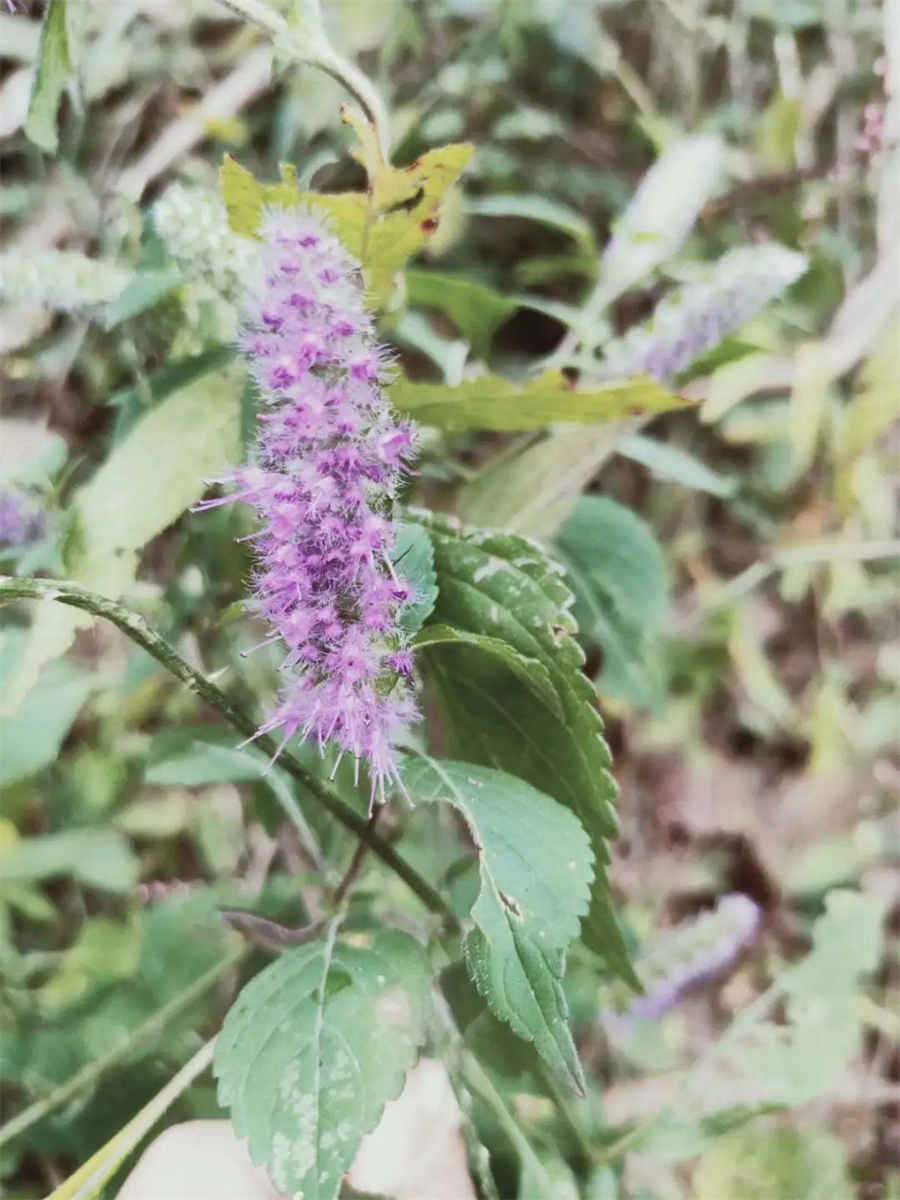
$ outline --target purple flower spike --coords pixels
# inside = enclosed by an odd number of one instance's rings
[[[407,726],[418,718],[411,684],[412,658],[399,624],[399,612],[413,598],[408,584],[397,579],[390,556],[395,536],[389,513],[407,462],[413,455],[414,431],[391,412],[383,391],[390,363],[364,307],[360,267],[320,217],[308,212],[272,210],[264,215],[259,278],[244,297],[241,345],[267,409],[262,415],[254,464],[233,473],[231,498],[253,506],[263,527],[252,538],[256,554],[253,607],[273,631],[261,644],[282,641],[286,681],[277,706],[258,732],[278,734],[282,746],[295,737],[333,745],[367,764],[372,786],[371,803],[384,801],[386,786],[400,782],[395,747]],[[225,502],[213,499],[196,506],[199,510]]]

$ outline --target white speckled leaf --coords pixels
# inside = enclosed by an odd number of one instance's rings
[[[614,806],[616,790],[593,685],[582,672],[583,653],[572,635],[577,627],[570,610],[574,600],[561,567],[535,542],[521,536],[462,528],[449,517],[416,511],[407,514],[427,527],[434,549],[439,592],[434,610],[418,637],[425,644],[434,626],[454,628],[461,636],[456,643],[430,645],[420,654],[438,690],[452,753],[475,762],[510,772],[573,811],[588,834],[596,865],[590,908],[582,930],[584,939],[622,979],[637,983],[614,915],[604,868],[609,858],[606,842],[617,830]],[[502,642],[544,670],[527,683],[502,657],[477,644],[480,637]],[[541,693],[553,691],[555,704]],[[476,635],[467,645],[462,634]]]
[[[278,1190],[308,1200],[334,1200],[362,1137],[376,1125],[385,1103],[399,1095],[407,1069],[414,1063],[422,1040],[430,979],[427,958],[418,941],[392,930],[374,935],[369,946],[351,946],[335,941],[336,926],[320,941],[285,952],[246,986],[227,1016],[216,1046],[214,1069],[219,1081],[219,1101],[230,1109],[236,1132],[247,1139],[252,1161],[265,1166]]]
[[[553,799],[508,773],[474,765],[421,757],[408,762],[403,769],[404,782],[414,800],[447,800],[463,814],[478,848],[482,888],[470,913],[475,924],[465,940],[465,955],[469,972],[494,1013],[521,1037],[534,1042],[536,1049],[564,1081],[581,1093],[585,1085],[568,1024],[568,1010],[562,985],[567,947],[578,934],[580,919],[588,908],[593,860],[589,839],[576,817]]]

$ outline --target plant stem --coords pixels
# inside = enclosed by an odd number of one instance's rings
[[[368,844],[361,838],[358,842],[349,865],[334,894],[333,904],[336,909],[340,908],[349,890],[359,874],[368,849]],[[374,808],[368,822],[368,830],[370,834],[374,833],[375,826],[378,818],[378,809]]]
[[[260,748],[278,761],[278,765],[302,784],[329,813],[362,841],[407,884],[429,911],[442,917],[447,929],[458,929],[458,919],[440,894],[383,839],[370,828],[369,822],[342,799],[335,789],[286,751],[279,753],[278,740],[267,734],[257,736],[258,725],[251,715],[233,703],[223,691],[185,661],[167,641],[149,627],[144,618],[116,602],[68,581],[0,576],[0,599],[24,599],[55,600],[109,620],[156,659],[189,689],[222,714],[229,723],[246,737],[253,737]]]
[[[221,909],[218,914],[226,924],[244,937],[247,941],[268,951],[279,953],[289,947],[304,945],[316,939],[328,923],[328,919],[322,918],[300,927],[290,927],[247,910],[233,909]]]
[[[104,1055],[88,1064],[47,1096],[28,1106],[0,1127],[0,1146],[6,1144],[55,1109],[66,1103],[139,1045],[161,1031],[169,1021],[199,998],[246,954],[246,947],[242,946],[231,952],[145,1021]]]
[[[678,634],[692,631],[713,613],[735,602],[777,573],[794,567],[813,566],[837,562],[867,562],[900,557],[900,539],[889,540],[857,541],[845,539],[819,541],[776,550],[769,559],[755,562],[729,581],[719,585],[709,599],[698,603],[695,609],[680,621],[673,632]]]
[[[596,1151],[587,1138],[582,1124],[569,1099],[557,1082],[552,1072],[546,1065],[543,1059],[538,1058],[537,1071],[546,1090],[553,1101],[562,1120],[572,1137],[583,1166],[589,1166],[595,1161]]]
[[[292,27],[284,16],[260,0],[223,0],[226,6],[266,31],[275,43],[276,51],[319,68],[345,86],[364,108],[373,125],[383,156],[387,159],[390,148],[390,123],[384,103],[371,81],[354,63],[337,52],[331,44],[326,34],[320,8],[320,0],[304,0],[298,10],[300,17],[297,27]]]
[[[491,1108],[498,1122],[518,1155],[522,1172],[528,1176],[532,1188],[538,1185],[542,1196],[552,1196],[554,1190],[552,1181],[513,1114],[474,1054],[463,1044],[460,1049],[460,1058],[463,1077],[470,1087],[474,1089]]]
[[[174,1102],[212,1062],[216,1038],[207,1041],[174,1077],[116,1134],[81,1167],[52,1193],[46,1200],[94,1200],[121,1164]]]

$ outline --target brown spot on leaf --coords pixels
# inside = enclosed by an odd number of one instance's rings
[[[439,222],[436,217],[427,217],[420,223],[420,227],[426,234],[434,232],[437,229]]]

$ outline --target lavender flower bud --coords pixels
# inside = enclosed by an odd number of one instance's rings
[[[258,732],[280,732],[283,745],[295,736],[332,744],[368,764],[373,798],[384,800],[386,783],[400,782],[394,744],[417,715],[410,678],[409,652],[399,622],[400,609],[411,600],[411,588],[396,576],[390,555],[395,537],[389,511],[413,447],[413,430],[393,416],[382,390],[389,364],[364,306],[360,267],[319,216],[307,212],[273,210],[264,215],[258,280],[245,292],[241,345],[265,404],[254,463],[233,473],[231,497],[254,507],[262,526],[254,536],[256,559],[253,606],[272,631],[264,643],[282,642],[286,680],[278,706]],[[197,506],[200,510],[226,501],[213,499]]]
[[[28,498],[24,493],[17,489],[0,490],[0,549],[5,547],[22,546],[35,541],[43,534],[45,525],[43,515]]]
[[[735,893],[722,897],[715,908],[663,935],[637,958],[635,968],[645,988],[645,994],[635,999],[626,1014],[606,1013],[603,1022],[611,1036],[626,1035],[634,1020],[655,1020],[669,1011],[689,989],[721,972],[734,963],[743,949],[753,941],[759,928],[761,913],[755,902],[743,894]]]
[[[604,349],[603,376],[608,379],[648,374],[662,381],[672,380],[688,368],[700,355],[713,348],[729,333],[739,328],[805,272],[808,263],[802,255],[775,243],[754,247],[740,247],[729,252],[716,262],[703,279],[693,281],[664,298],[657,306],[650,321],[627,330],[624,336],[609,343]]]

